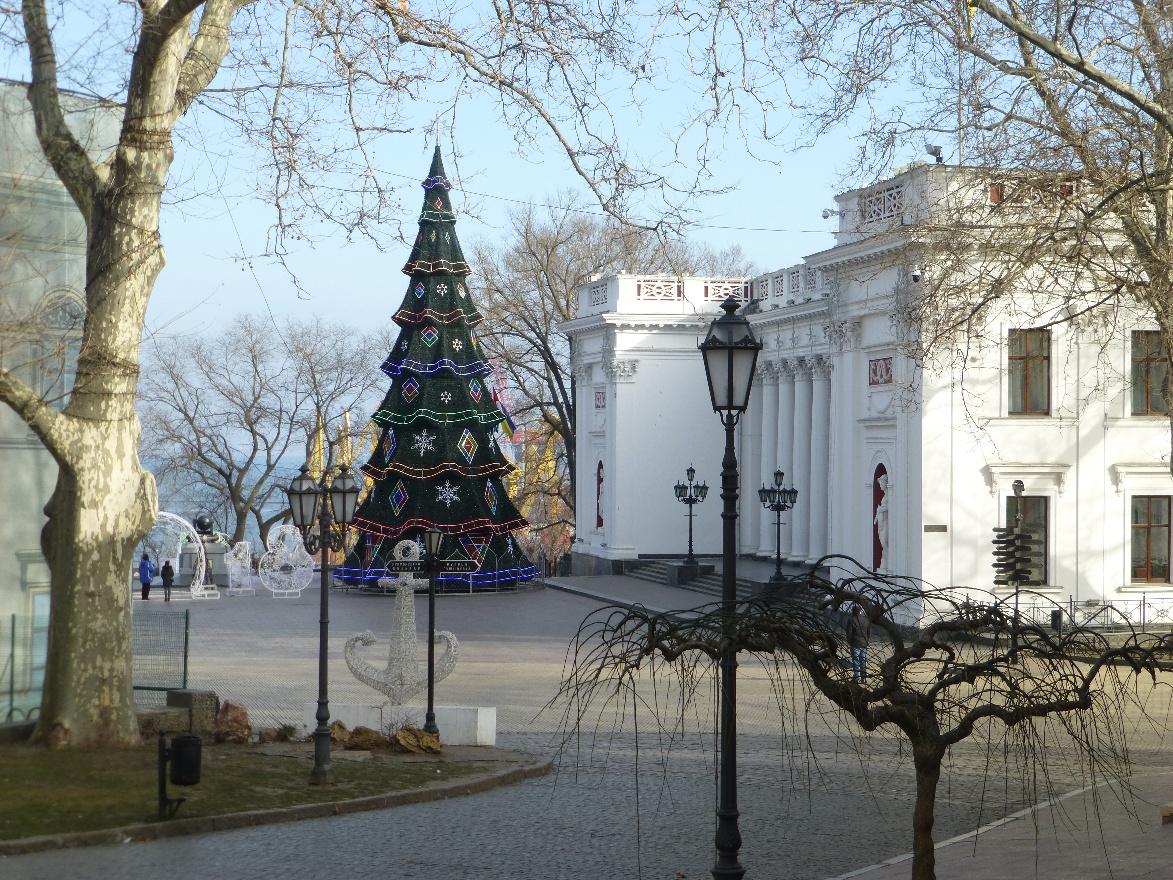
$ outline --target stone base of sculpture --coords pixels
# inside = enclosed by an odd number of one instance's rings
[[[442,745],[496,746],[496,707],[435,706],[434,711]],[[426,707],[383,704],[353,704],[330,702],[331,722],[340,721],[351,731],[360,726],[383,732],[391,733],[405,726],[423,728]],[[302,736],[309,736],[317,726],[316,716],[317,702],[308,702],[303,705]]]

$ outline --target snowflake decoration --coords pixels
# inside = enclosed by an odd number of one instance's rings
[[[452,393],[446,391],[441,393],[440,398],[441,402],[445,404],[450,404],[453,399]]]
[[[399,346],[402,351],[406,351],[408,347],[408,341],[405,337],[401,342]]]
[[[461,340],[457,339],[454,339],[451,344],[453,350],[458,351],[462,350],[463,344]]]
[[[459,493],[458,488],[449,481],[438,488],[437,501],[441,502],[450,508],[452,503],[459,500]]]
[[[441,283],[436,286],[436,293],[440,296],[446,296],[448,289],[448,285],[445,283]]]
[[[433,452],[435,448],[434,444],[436,439],[436,435],[432,434],[425,429],[413,437],[412,448],[419,452],[421,459],[427,452]]]
[[[490,435],[489,440],[489,444],[490,450],[495,454],[498,450],[497,442],[494,435]]]

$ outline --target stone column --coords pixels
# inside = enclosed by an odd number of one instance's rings
[[[812,374],[809,359],[801,359],[796,362],[794,389],[795,399],[793,433],[793,485],[799,492],[797,506],[791,511],[792,527],[792,538],[790,558],[804,563],[809,555],[810,519],[812,512],[811,484],[812,412]]]
[[[807,561],[814,562],[827,552],[829,481],[830,476],[828,471],[831,385],[830,380],[831,364],[829,358],[822,357],[811,360],[813,378],[811,423],[810,505],[809,510],[810,533]]]
[[[776,541],[774,513],[762,507],[756,490],[762,485],[771,486],[776,465],[775,455],[778,439],[779,412],[776,388],[778,372],[775,365],[771,364],[762,377],[763,404],[761,433],[760,482],[757,486],[748,487],[745,503],[756,502],[760,510],[759,514],[760,524],[758,547],[759,556],[774,558]]]
[[[789,488],[794,483],[793,464],[793,450],[795,415],[795,378],[789,362],[778,362],[778,395],[777,466],[786,474],[786,484]],[[783,514],[781,533],[781,552],[784,559],[789,556],[792,542],[792,523],[795,511],[788,511]]]

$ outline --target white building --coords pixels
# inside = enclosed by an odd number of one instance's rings
[[[57,408],[64,408],[72,387],[84,315],[86,229],[80,212],[43,157],[37,140],[25,83],[0,80],[0,363],[38,391]],[[57,465],[27,425],[8,407],[0,404],[0,511],[0,650],[5,660],[15,654],[15,664],[2,661],[0,721],[8,714],[10,683],[19,703],[21,692],[39,686],[48,626],[49,572],[41,552],[40,535],[46,520],[43,509],[57,482]],[[97,107],[92,100],[64,94],[62,101],[68,123],[85,145],[115,144],[121,114]],[[33,694],[17,709],[20,714],[39,699]]]
[[[616,275],[579,288],[579,316],[562,327],[572,341],[579,416],[576,572],[613,570],[641,556],[683,555],[686,546],[685,510],[671,490],[691,462],[715,490],[698,508],[696,553],[719,553],[719,475],[723,431],[709,404],[698,343],[727,292],[756,303],[748,309],[755,334],[764,342],[750,405],[739,426],[740,554],[772,558],[775,550],[774,515],[762,509],[756,491],[779,467],[800,493],[798,506],[783,517],[782,554],[789,560],[810,563],[829,552],[847,554],[878,570],[920,577],[937,586],[991,588],[993,527],[1013,522],[1012,481],[1025,482],[1025,519],[1046,534],[1047,585],[1038,590],[1058,600],[1127,602],[1131,597],[1173,598],[1169,582],[1170,426],[1157,390],[1168,367],[1154,350],[1156,323],[1141,318],[1108,336],[1091,324],[1061,323],[1042,330],[994,316],[986,330],[998,343],[974,351],[964,375],[921,372],[899,347],[897,338],[914,331],[900,319],[899,292],[932,281],[902,262],[902,237],[878,233],[929,207],[958,169],[921,165],[878,184],[837,197],[841,225],[835,246],[781,271],[744,281]]]

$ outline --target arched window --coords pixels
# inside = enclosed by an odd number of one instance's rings
[[[60,411],[66,406],[75,381],[83,328],[86,311],[83,299],[77,292],[70,289],[57,289],[46,294],[38,305],[35,318],[35,331],[37,335],[34,345],[36,364],[34,387],[53,408]]]

